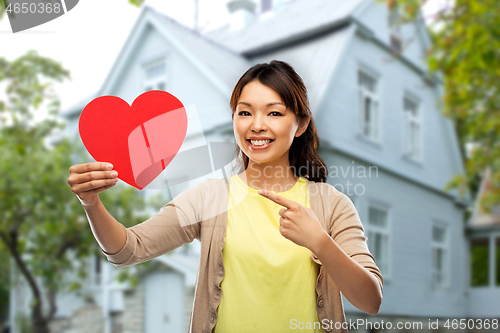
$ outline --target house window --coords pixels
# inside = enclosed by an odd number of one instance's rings
[[[402,41],[401,26],[401,21],[402,17],[401,12],[401,8],[395,4],[389,11],[388,21],[390,36],[390,45],[393,51],[398,54],[402,52],[403,45]]]
[[[500,237],[495,237],[472,238],[470,242],[470,261],[471,283],[471,287],[476,287],[493,286],[500,287]]]
[[[148,64],[143,67],[143,83],[145,91],[156,90],[166,90],[166,62],[162,59],[163,60],[153,62]]]
[[[379,103],[377,94],[378,86],[377,78],[373,75],[362,69],[361,68],[358,72],[359,102],[359,129],[361,134],[373,140],[378,140],[379,136]]]
[[[448,276],[447,271],[448,273],[448,251],[447,232],[446,227],[442,226],[434,225],[432,228],[432,270],[431,268],[432,276],[432,281],[435,286],[442,286],[447,284]]]
[[[489,269],[490,271],[489,262],[489,238],[477,238],[471,240],[470,245],[470,260],[471,282],[471,286],[475,287],[482,286],[489,286]]]
[[[405,126],[404,151],[407,156],[412,158],[416,160],[419,160],[421,156],[421,128],[420,111],[418,102],[407,96],[404,97],[403,105],[405,122]]]
[[[371,205],[370,204],[368,212],[368,223],[366,227],[366,234],[368,246],[370,251],[374,257],[377,265],[383,275],[389,275],[389,254],[388,247],[389,237],[388,214],[387,209]]]

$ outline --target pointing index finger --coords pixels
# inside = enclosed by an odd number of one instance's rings
[[[276,203],[289,209],[291,209],[297,204],[293,201],[283,197],[275,193],[266,190],[260,189],[257,193],[267,198]]]

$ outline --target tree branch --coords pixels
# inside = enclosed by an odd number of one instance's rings
[[[33,308],[33,312],[35,316],[43,317],[42,312],[42,302],[40,290],[38,285],[33,275],[28,268],[26,264],[21,257],[21,256],[17,249],[17,233],[10,233],[11,238],[9,242],[9,240],[4,232],[0,232],[0,237],[3,241],[7,247],[18,267],[26,279],[33,293],[35,301]]]

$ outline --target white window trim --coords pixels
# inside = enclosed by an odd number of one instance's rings
[[[497,265],[496,256],[497,251],[496,248],[496,238],[500,238],[500,234],[498,233],[492,233],[490,236],[489,245],[490,243],[490,258],[489,256],[491,271],[490,269],[489,276],[489,284],[490,288],[498,288],[500,287],[496,285],[496,274],[497,270],[496,263]]]
[[[422,162],[423,152],[423,134],[422,107],[422,103],[419,99],[408,93],[404,93],[403,99],[402,104],[403,102],[402,110],[403,108],[404,127],[403,134],[402,147],[403,155],[407,158],[417,162]],[[411,122],[417,124],[419,129],[418,136],[418,155],[415,156],[412,151],[413,151],[414,147],[411,147],[412,143],[412,138],[410,138],[410,126]],[[405,108],[405,100],[407,99],[416,104],[416,108],[417,116],[411,115]]]
[[[375,232],[380,233],[385,236],[387,240],[386,249],[386,271],[381,270],[385,283],[392,277],[392,250],[391,241],[392,237],[391,218],[391,211],[389,206],[385,204],[379,203],[374,200],[369,200],[366,207],[366,221],[363,225],[365,229],[365,236],[368,237],[367,243],[371,243],[371,242],[368,236],[369,232]],[[387,220],[387,227],[385,228],[380,227],[372,225],[369,220],[370,216],[370,208],[372,207],[376,209],[382,210],[386,212]],[[373,253],[373,249],[369,247],[370,253]],[[377,266],[380,268],[380,262],[376,262]]]
[[[151,90],[157,90],[157,85],[160,83],[164,83],[164,91],[167,91],[168,85],[168,76],[167,71],[168,73],[167,58],[165,57],[148,62],[142,65],[141,69],[141,73],[142,91],[147,91],[147,87],[151,86],[155,87]],[[146,76],[146,70],[148,67],[155,66],[162,63],[166,64],[165,65],[165,75],[157,77],[158,78],[148,79]]]
[[[381,98],[380,100],[381,84],[380,76],[365,66],[358,66],[356,73],[356,82],[358,94],[358,133],[362,138],[378,144],[381,142],[381,124],[382,126],[381,117],[382,119],[381,110]],[[366,135],[364,129],[365,128],[364,99],[367,95],[375,103],[374,114],[375,114],[371,123],[373,136]],[[360,85],[359,80],[359,72],[363,72],[375,80],[375,92],[372,92]]]
[[[431,225],[430,235],[431,247],[431,253],[430,262],[431,270],[430,268],[431,276],[431,285],[435,288],[439,288],[448,289],[450,286],[450,274],[451,270],[450,263],[450,257],[451,253],[450,248],[450,235],[449,237],[450,229],[448,224],[434,221]],[[439,248],[444,251],[443,274],[443,279],[441,283],[436,284],[434,279],[435,269],[433,265],[433,253],[435,248]],[[433,228],[436,227],[444,229],[445,238],[443,243],[435,242],[432,236]]]

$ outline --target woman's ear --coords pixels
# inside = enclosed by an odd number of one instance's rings
[[[300,137],[306,130],[308,126],[310,121],[310,117],[308,117],[307,120],[301,128],[300,126],[296,132],[295,137]]]

